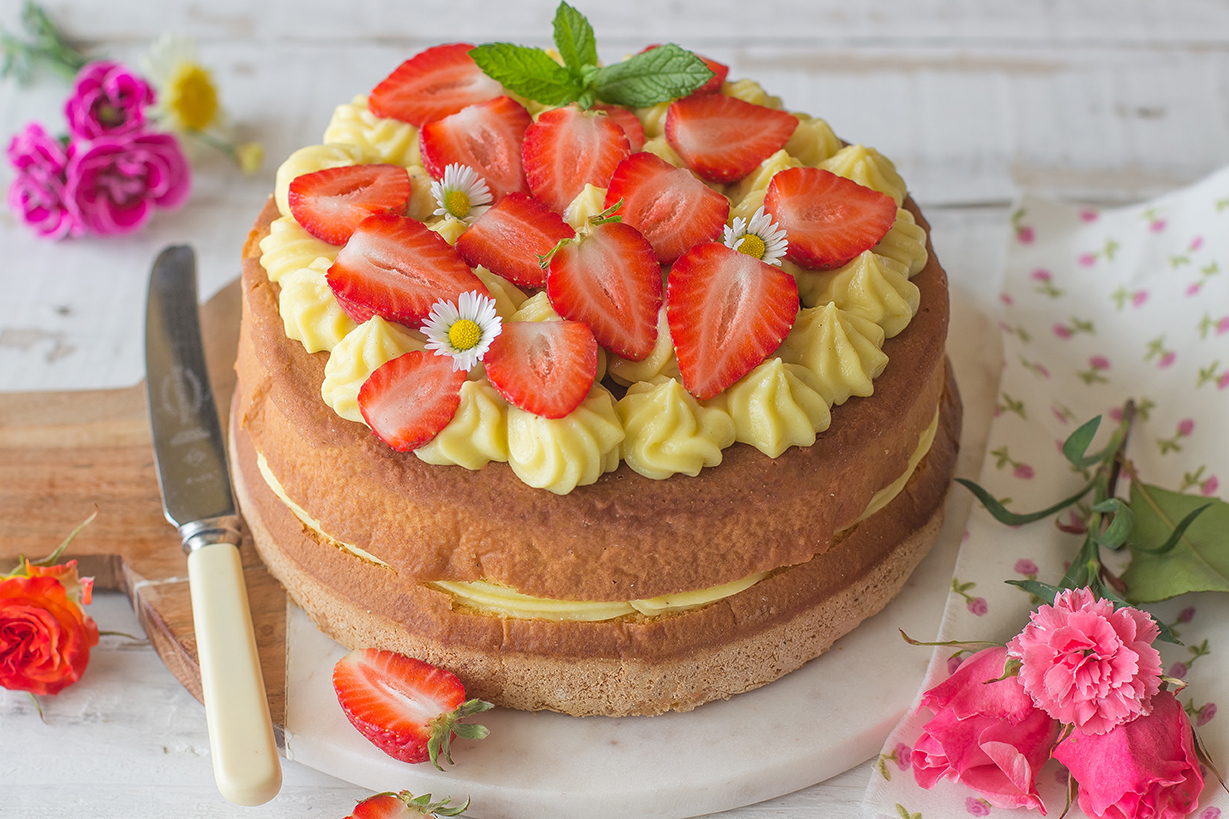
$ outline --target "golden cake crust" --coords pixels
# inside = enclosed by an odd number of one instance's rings
[[[931,422],[948,378],[944,355],[948,309],[946,276],[931,251],[927,266],[912,279],[921,292],[921,307],[905,331],[883,344],[890,361],[869,399],[854,398],[832,409],[832,426],[809,448],[792,447],[775,460],[742,443],[725,449],[721,466],[663,480],[644,479],[626,465],[562,496],[525,486],[505,463],[492,463],[477,471],[426,464],[411,453],[393,452],[362,425],[338,418],[319,396],[328,353],[309,354],[285,334],[278,308],[278,290],[261,268],[259,242],[278,213],[270,199],[249,237],[243,257],[243,332],[238,363],[237,419],[292,499],[308,510],[331,536],[372,553],[390,565],[404,582],[489,580],[535,596],[584,600],[629,600],[712,587],[760,572],[803,563],[833,547],[836,533],[859,518],[873,494],[904,473],[921,434]],[[920,225],[927,224],[909,202]]]

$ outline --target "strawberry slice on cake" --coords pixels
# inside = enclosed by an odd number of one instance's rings
[[[465,370],[454,370],[450,359],[415,350],[388,361],[371,373],[359,390],[357,401],[362,415],[375,435],[395,450],[406,453],[431,441],[453,418],[460,404],[460,389],[466,378]]]
[[[468,54],[475,47],[464,42],[431,47],[403,63],[374,89],[368,97],[368,106],[376,116],[401,120],[420,127],[428,123],[457,112],[469,106],[502,96],[506,93],[502,85],[483,72]]]
[[[365,164],[324,169],[295,178],[289,186],[288,201],[294,219],[311,235],[332,245],[344,245],[361,221],[373,214],[387,212],[400,215],[404,213],[410,198],[411,186],[409,175],[404,167],[388,164]]]
[[[588,393],[595,379],[598,360],[598,346],[592,331],[582,322],[563,320],[517,321],[504,323],[500,334],[494,338],[483,360],[487,377],[496,390],[509,402],[529,412],[551,419],[563,418],[579,406]]]
[[[618,164],[631,153],[631,148],[624,130],[611,117],[580,110],[575,104],[543,112],[525,132],[522,156],[526,180],[534,195],[558,213],[563,213],[588,183],[600,188],[606,187]]]
[[[558,215],[541,202],[525,194],[514,191],[480,216],[456,241],[456,250],[470,267],[482,266],[518,285],[539,288],[545,285],[545,276],[540,260],[562,241],[573,238],[576,232]]]
[[[668,109],[665,126],[665,135],[668,143],[689,168],[710,182],[729,183],[745,177],[771,155],[782,148],[792,135],[798,123],[797,118],[786,112],[752,104],[723,94],[697,94],[674,101]]]
[[[419,134],[421,155],[424,167],[433,179],[443,179],[447,166],[454,164],[471,167],[485,182],[496,202],[512,191],[527,192],[521,160],[521,144],[532,119],[524,107],[509,97],[501,97],[473,105],[423,126]]]

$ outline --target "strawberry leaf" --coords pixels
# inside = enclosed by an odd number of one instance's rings
[[[631,107],[644,107],[685,96],[699,88],[715,75],[699,57],[673,44],[667,44],[630,57],[625,61],[601,68],[596,78],[597,97],[604,102]]]
[[[1135,523],[1130,539],[1132,562],[1122,577],[1128,588],[1128,598],[1135,602],[1155,602],[1193,591],[1229,591],[1229,505],[1221,500],[1181,494],[1133,480],[1130,492],[1130,504],[1135,514]],[[1183,521],[1188,524],[1172,546],[1170,540]],[[1207,507],[1192,521],[1185,520],[1200,507]]]
[[[554,42],[567,67],[576,72],[597,64],[597,56],[594,31],[585,16],[565,2],[561,2],[554,17]]]
[[[469,53],[482,71],[515,93],[547,105],[562,105],[577,100],[586,90],[572,72],[556,63],[544,50],[506,43],[490,43],[473,48]]]

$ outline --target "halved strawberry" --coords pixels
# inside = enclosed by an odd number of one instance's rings
[[[475,47],[462,42],[429,48],[403,63],[374,89],[368,97],[368,107],[377,116],[395,118],[420,126],[457,112],[470,105],[496,98],[506,93],[501,84],[484,73],[468,54]]]
[[[717,395],[760,364],[778,348],[791,328],[800,306],[795,278],[777,268],[715,242],[695,247],[675,263],[669,274],[666,299],[667,318],[684,386],[699,400]]]
[[[896,217],[897,206],[891,197],[822,169],[805,167],[790,169],[777,173],[768,184],[763,207],[786,233],[788,241],[787,259],[807,268],[828,269],[839,267],[878,243],[891,227]]]
[[[562,317],[587,324],[600,345],[623,358],[640,361],[652,353],[657,338],[657,321],[663,297],[661,269],[652,247],[639,231],[625,223],[607,222],[595,226],[577,241],[565,243],[552,255],[546,279],[546,289],[551,304]]]
[[[593,106],[593,110],[604,111],[608,117],[621,127],[629,141],[630,151],[634,153],[641,151],[646,140],[643,125],[638,117],[630,110],[621,106],[606,104],[598,104]]]
[[[375,435],[392,448],[401,452],[411,451],[429,442],[453,419],[460,402],[460,389],[466,378],[465,370],[454,370],[450,356],[438,356],[422,351],[411,351],[389,361],[373,371],[360,388],[357,398],[359,409]]]
[[[451,798],[433,802],[431,794],[416,796],[409,791],[403,791],[396,793],[388,792],[375,795],[358,803],[352,814],[345,819],[408,819],[430,817],[452,817],[460,815],[468,808],[469,800],[461,805],[450,805]]]
[[[488,210],[458,238],[455,248],[468,265],[475,267],[480,265],[518,285],[541,288],[545,283],[545,275],[538,258],[547,254],[561,241],[573,237],[576,233],[559,215],[534,198],[514,191]]]
[[[390,756],[409,763],[429,761],[442,770],[437,760],[441,753],[451,764],[450,745],[453,735],[469,739],[481,739],[489,733],[482,725],[457,722],[463,718],[490,709],[492,704],[479,700],[465,700],[464,688],[455,675],[424,662],[390,651],[368,648],[353,650],[336,663],[333,673],[333,685],[340,704],[350,722],[370,741]]]
[[[539,322],[527,321],[505,322],[499,335],[494,338],[483,360],[487,377],[499,393],[511,403],[529,412],[548,418],[561,418],[569,414],[584,400],[595,379],[598,357],[598,345],[590,328],[581,322],[548,320]]]
[[[423,165],[434,180],[442,179],[447,165],[455,163],[471,167],[487,184],[496,202],[511,191],[527,192],[521,161],[521,144],[532,119],[523,106],[505,95],[464,109],[423,126],[420,132],[420,146]]]
[[[355,321],[362,322],[376,314],[388,320],[415,327],[427,318],[432,305],[441,298],[456,302],[461,293],[476,290],[486,296],[488,290],[445,239],[414,219],[387,213],[370,216],[361,222],[328,271],[327,280],[342,307]]]
[[[697,94],[702,94],[719,92],[729,72],[728,66],[699,54],[694,55],[701,59],[714,74],[705,84],[692,93]],[[653,44],[643,49],[641,53],[660,47],[660,44]]]
[[[404,214],[411,192],[410,177],[405,167],[388,164],[365,164],[324,169],[297,177],[290,184],[288,194],[289,207],[296,221],[313,236],[334,245],[343,245],[361,221],[372,214],[384,212]]]
[[[623,199],[623,204],[617,212],[625,223],[637,228],[651,244],[660,263],[669,264],[695,245],[721,239],[729,211],[729,203],[724,196],[711,189],[685,169],[676,168],[653,154],[644,152],[634,154],[619,164],[608,186],[605,205],[608,209]]]
[[[756,105],[723,94],[700,94],[676,100],[669,106],[665,126],[666,140],[687,166],[708,181],[727,183],[743,178],[757,168],[763,160],[784,146],[795,130],[799,120],[787,112]]]
[[[587,184],[605,188],[616,167],[631,151],[629,141],[622,128],[609,117],[592,112],[581,111],[575,104],[542,112],[534,124],[526,130],[522,153],[526,180],[534,195],[558,213],[562,213]]]

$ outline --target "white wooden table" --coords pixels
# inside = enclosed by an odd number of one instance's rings
[[[1222,0],[1090,0],[1083,2],[948,0],[762,0],[758,3],[623,0],[618,3],[576,3],[595,25],[601,55],[611,61],[650,42],[675,41],[730,65],[732,77],[753,76],[791,108],[822,116],[842,135],[873,146],[894,159],[933,225],[933,243],[951,278],[988,313],[994,312],[1011,201],[1022,190],[1103,203],[1132,201],[1193,181],[1229,163],[1229,4]],[[189,241],[199,253],[202,299],[237,276],[239,248],[285,154],[318,140],[334,105],[370,88],[402,59],[435,42],[499,40],[547,46],[555,2],[377,0],[346,4],[316,0],[166,0],[48,0],[44,8],[92,52],[135,64],[150,42],[165,31],[196,37],[242,138],[262,141],[270,157],[260,175],[246,179],[215,154],[197,156],[194,197],[184,209],[159,216],[136,237],[44,243],[5,213],[0,218],[0,389],[17,391],[126,386],[141,378],[144,289],[151,259],[167,243]],[[45,724],[26,695],[0,690],[0,814],[51,818],[82,807],[96,817],[208,816],[342,817],[368,792],[290,762],[281,796],[261,808],[239,808],[223,801],[212,785],[203,713],[147,645],[105,636],[82,683],[44,701]],[[865,764],[829,782],[756,806],[730,811],[730,818],[856,816],[870,766]],[[32,118],[58,129],[66,88],[50,77],[29,88],[0,84],[0,135],[5,139]],[[123,597],[100,594],[91,611],[104,630],[141,632]],[[18,29],[19,0],[0,0],[0,26]]]

